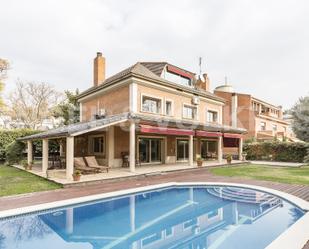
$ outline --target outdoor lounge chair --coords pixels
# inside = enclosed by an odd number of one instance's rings
[[[74,167],[76,170],[80,170],[83,174],[88,174],[95,173],[99,170],[93,168],[87,167],[87,166],[83,158],[81,157],[75,157],[74,160]]]
[[[97,169],[102,170],[100,171],[106,170],[107,174],[109,170],[109,168],[110,167],[106,166],[99,165],[95,157],[96,156],[88,156],[86,157],[85,158],[85,159],[88,165],[88,167]]]

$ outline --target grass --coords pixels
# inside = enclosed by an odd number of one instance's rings
[[[48,190],[52,190],[61,188],[61,186],[57,184],[44,179],[22,170],[17,169],[12,167],[0,165],[0,197],[3,196],[13,195],[27,193],[42,191]]]
[[[262,165],[247,164],[247,165],[234,166],[228,167],[221,167],[209,169],[213,174],[222,176],[235,177],[254,179],[285,183],[292,184],[300,184],[309,185],[309,166],[304,166],[299,168],[291,167],[276,167],[272,166]]]

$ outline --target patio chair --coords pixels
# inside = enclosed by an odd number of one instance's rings
[[[88,165],[88,167],[100,170],[101,171],[106,170],[107,174],[108,172],[110,167],[106,166],[99,165],[95,157],[96,156],[88,156],[86,157],[85,158],[85,159]]]
[[[98,172],[98,170],[93,168],[87,167],[87,166],[83,158],[81,157],[75,157],[74,160],[74,168],[81,171],[84,174],[89,174]]]

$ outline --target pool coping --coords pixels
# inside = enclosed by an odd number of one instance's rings
[[[167,183],[157,184],[123,190],[121,190],[105,193],[86,196],[64,200],[30,206],[19,208],[0,211],[0,219],[12,217],[61,207],[69,206],[86,202],[95,201],[101,199],[113,198],[121,196],[163,188],[181,186],[226,186],[241,187],[266,192],[275,195],[292,203],[307,212],[291,226],[282,233],[270,244],[265,249],[302,249],[309,239],[309,229],[305,229],[307,224],[309,224],[309,202],[306,201],[300,198],[287,193],[269,188],[259,186],[250,184],[244,184],[224,182],[169,182]]]

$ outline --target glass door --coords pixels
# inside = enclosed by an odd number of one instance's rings
[[[187,140],[179,140],[181,139],[177,140],[177,160],[180,161],[187,161],[189,157],[189,141]]]
[[[139,156],[141,163],[158,163],[162,162],[162,155],[161,151],[162,149],[161,145],[162,143],[162,139],[154,138],[140,138],[139,141]]]
[[[213,140],[202,140],[201,143],[201,157],[204,159],[216,159],[217,157],[217,141]]]

